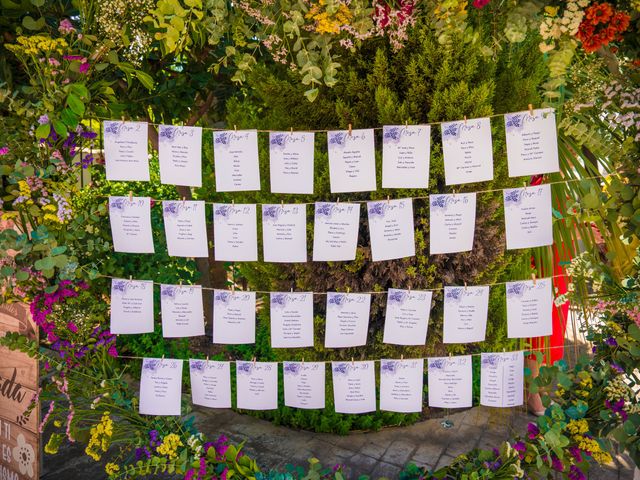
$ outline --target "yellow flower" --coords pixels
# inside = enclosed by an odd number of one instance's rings
[[[98,462],[101,457],[101,451],[105,453],[108,449],[110,443],[110,439],[113,433],[113,422],[110,417],[110,412],[104,412],[100,422],[90,429],[90,438],[87,446],[84,452]]]
[[[162,455],[168,456],[170,458],[177,458],[177,448],[183,445],[179,436],[172,433],[165,436],[161,445],[157,447],[157,452]]]
[[[588,423],[584,418],[579,420],[572,420],[567,424],[566,429],[570,434],[575,435],[580,435],[588,432]]]
[[[120,467],[116,464],[110,462],[105,465],[105,470],[108,475],[112,475],[120,471]]]
[[[544,10],[545,10],[545,13],[549,16],[554,17],[556,16],[558,11],[558,7],[546,6]]]

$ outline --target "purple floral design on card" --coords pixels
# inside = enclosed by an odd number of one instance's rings
[[[158,370],[161,367],[162,361],[161,359],[144,359],[143,366],[143,370],[154,372]]]
[[[455,142],[459,140],[461,130],[460,126],[460,122],[451,122],[449,123],[444,123],[442,126],[442,133],[443,141],[453,141]]]
[[[394,304],[401,305],[405,302],[408,296],[407,292],[400,290],[391,290],[388,294],[388,301],[390,304]]]
[[[254,365],[253,362],[237,362],[236,366],[237,374],[247,375],[251,375],[252,374]]]
[[[434,359],[430,359],[429,364],[429,369],[432,370],[445,370],[447,364],[446,359],[442,358],[436,358]]]
[[[505,124],[506,132],[509,133],[521,131],[523,128],[525,123],[524,118],[526,114],[520,114],[517,113],[513,114],[509,114],[505,115]]]
[[[397,372],[398,366],[398,362],[396,361],[390,360],[388,361],[382,361],[381,364],[381,374],[394,376]]]
[[[328,219],[330,219],[332,215],[333,209],[333,205],[330,203],[316,203],[315,209],[315,213],[316,217],[325,217]]]
[[[104,122],[104,132],[105,136],[113,137],[117,137],[120,135],[121,127],[120,129],[121,122]]]
[[[489,354],[485,355],[482,355],[482,358],[481,363],[482,367],[495,367],[499,365],[500,361],[500,355],[494,354]]]
[[[230,145],[231,141],[231,136],[230,132],[218,132],[214,133],[214,145],[218,145],[222,146],[227,147]]]
[[[271,307],[273,308],[277,308],[281,309],[286,307],[288,300],[287,294],[283,293],[275,293],[271,294]]]
[[[201,373],[205,371],[206,365],[206,361],[202,360],[196,360],[190,362],[190,370],[193,372],[199,372]]]
[[[112,279],[112,293],[114,294],[125,295],[127,291],[127,287],[128,281],[126,280],[118,280],[114,279],[113,281]]]
[[[175,139],[178,128],[173,126],[161,125],[159,131],[159,139],[160,143],[172,143]]]
[[[431,208],[437,210],[446,210],[447,208],[447,195],[435,195],[431,197]]]
[[[109,205],[110,207],[110,211],[122,213],[126,210],[126,205],[127,199],[123,197],[116,197],[111,199]]]
[[[343,148],[346,143],[346,139],[348,135],[346,132],[328,132],[329,140],[328,138],[329,149],[336,148]]]
[[[386,210],[386,202],[373,202],[368,204],[368,213],[370,218],[373,219],[380,218],[384,218]]]
[[[383,129],[383,144],[399,143],[402,135],[402,128],[395,126],[384,126]]]
[[[348,363],[342,362],[333,365],[333,370],[334,374],[340,375],[343,376],[348,376],[349,372],[349,367]]]
[[[230,217],[231,213],[232,210],[230,205],[217,205],[215,208],[214,212],[215,216],[226,220]]]
[[[335,293],[328,293],[328,304],[329,308],[334,307],[339,309],[342,308],[345,303],[347,298],[345,294]]]
[[[513,189],[509,190],[504,190],[504,202],[506,206],[513,205],[520,205],[523,195],[523,189]]]
[[[263,221],[275,222],[279,219],[280,206],[276,205],[263,205]]]
[[[281,150],[285,149],[287,142],[287,138],[288,134],[284,133],[271,133],[270,138],[270,145],[272,148],[276,148]]]
[[[178,287],[171,285],[164,285],[162,286],[161,287],[161,299],[173,301],[177,295]]]
[[[231,299],[232,293],[231,293],[227,291],[216,291],[214,297],[214,305],[226,305],[229,303]]]
[[[284,375],[296,376],[300,373],[301,369],[301,365],[299,363],[293,362],[285,362],[284,365],[283,369]]]
[[[507,298],[517,298],[522,296],[525,290],[525,282],[515,282],[507,284],[507,288],[506,293]]]
[[[176,201],[163,201],[163,213],[165,217],[177,217],[180,213],[180,202]]]
[[[445,301],[451,301],[449,302],[459,303],[462,299],[464,290],[465,289],[456,287],[457,288],[452,288],[446,289],[445,297]]]

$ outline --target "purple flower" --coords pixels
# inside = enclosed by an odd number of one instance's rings
[[[61,21],[60,21],[58,29],[60,33],[64,34],[68,34],[72,33],[76,30],[70,20],[65,18]]]
[[[614,337],[608,337],[604,342],[605,344],[611,347],[616,347],[619,345]]]
[[[520,459],[524,458],[524,453],[526,450],[526,445],[523,441],[519,441],[513,444],[513,449],[517,451],[520,458]]]
[[[82,62],[79,68],[79,73],[80,73],[84,74],[87,73],[90,67],[90,63],[85,60],[86,61]]]
[[[527,427],[528,434],[528,438],[531,439],[535,439],[540,433],[539,427],[534,423],[529,423]]]
[[[614,403],[610,402],[609,400],[605,400],[605,406],[609,409],[615,414],[619,414],[623,421],[625,421],[628,419],[628,415],[624,408],[625,404],[624,399],[621,398]]]
[[[586,480],[586,476],[584,474],[576,465],[572,465],[569,472],[567,476],[569,480]]]
[[[572,446],[567,449],[572,456],[578,463],[582,461],[582,454],[581,449],[576,446]]]
[[[5,155],[9,153],[9,147],[7,146],[3,146],[5,147],[0,148],[0,156],[1,156]]]
[[[564,471],[564,464],[558,457],[554,456],[552,458],[552,468],[557,471],[561,472]]]
[[[624,374],[625,372],[623,368],[618,364],[614,362],[611,362],[610,365],[611,369],[615,371],[616,373],[620,374]]]
[[[41,125],[49,123],[49,118],[47,114],[44,114],[39,117],[38,122]]]

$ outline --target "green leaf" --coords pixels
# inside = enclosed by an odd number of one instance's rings
[[[66,252],[67,248],[67,246],[61,245],[63,246],[58,246],[53,248],[51,251],[52,255],[56,256]]]
[[[313,102],[317,97],[319,93],[319,89],[317,88],[313,88],[304,92],[305,97],[307,98],[309,102]]]
[[[138,80],[151,92],[154,88],[154,81],[152,77],[148,74],[142,71],[136,69],[135,74]]]
[[[37,7],[41,7],[45,4],[45,0],[30,0],[33,5]]]
[[[55,132],[62,137],[65,138],[67,137],[67,129],[63,122],[59,120],[54,120],[52,121]]]
[[[634,323],[633,323],[629,325],[628,330],[629,333],[635,340],[640,341],[640,327],[639,327]]]
[[[40,125],[39,125],[35,132],[36,138],[40,139],[47,138],[49,138],[48,137],[50,133],[51,125],[48,123]]]
[[[69,108],[64,108],[61,113],[60,116],[63,122],[69,127],[73,129],[78,125],[79,121],[79,117]]]
[[[22,25],[26,28],[30,30],[35,30],[33,31],[41,30],[45,25],[45,18],[41,16],[38,20],[34,20],[34,18],[28,15],[23,18]]]
[[[71,109],[74,113],[81,117],[84,115],[85,109],[85,105],[79,97],[74,94],[69,94],[67,98],[67,104]]]

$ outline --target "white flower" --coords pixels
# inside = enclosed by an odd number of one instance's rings
[[[18,464],[19,470],[22,475],[27,475],[32,479],[34,476],[34,470],[33,466],[35,459],[35,453],[32,445],[26,442],[24,435],[21,432],[17,437],[17,446],[13,448],[13,458]]]

